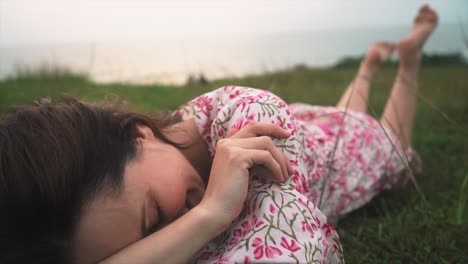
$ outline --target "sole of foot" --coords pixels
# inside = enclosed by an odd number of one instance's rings
[[[428,5],[423,5],[420,9],[414,20],[413,27],[410,33],[399,43],[398,48],[398,54],[401,66],[415,67],[419,66],[421,58],[422,52],[422,48],[424,44],[428,38],[435,29],[438,23],[438,16],[436,12]]]
[[[370,47],[362,63],[363,70],[367,72],[361,72],[361,74],[373,75],[382,63],[387,62],[398,45],[394,44],[395,43],[381,41],[374,44]]]

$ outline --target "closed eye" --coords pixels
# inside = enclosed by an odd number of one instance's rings
[[[157,205],[155,201],[151,199],[150,205],[148,209],[148,220],[145,235],[145,237],[157,231],[160,227],[161,219],[162,219],[162,215],[160,207]]]

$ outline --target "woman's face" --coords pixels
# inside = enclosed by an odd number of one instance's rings
[[[137,157],[126,166],[124,177],[123,190],[118,196],[103,195],[96,198],[86,207],[79,223],[75,238],[75,257],[79,263],[93,263],[111,255],[126,246],[163,227],[179,217],[199,203],[203,196],[205,188],[204,184],[200,176],[178,149],[155,138],[151,130],[145,126],[137,126],[137,135],[142,147]]]

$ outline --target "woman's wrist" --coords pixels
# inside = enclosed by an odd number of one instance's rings
[[[191,210],[192,211],[199,216],[208,227],[210,232],[214,234],[218,235],[227,229],[232,222],[231,216],[230,217],[218,212],[202,201],[202,202]]]
[[[101,264],[110,263],[114,264],[123,263],[186,263],[205,245],[225,230],[229,226],[226,222],[217,217],[213,211],[207,209],[202,206],[196,206],[178,219],[154,233],[122,250],[116,254],[100,262]],[[176,248],[178,253],[174,254]]]

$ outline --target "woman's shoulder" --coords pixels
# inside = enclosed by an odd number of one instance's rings
[[[223,101],[230,102],[228,101],[243,99],[247,97],[254,97],[258,98],[269,97],[280,98],[274,94],[270,91],[260,88],[249,87],[243,86],[236,86],[233,85],[229,86],[224,86],[216,89],[210,92],[204,94],[194,99],[205,99],[208,97],[215,98],[219,101]]]
[[[182,106],[178,111],[183,117],[183,119],[194,117],[199,117],[200,112],[205,115],[211,112],[215,109],[220,109],[224,107],[231,107],[235,108],[243,105],[242,110],[246,104],[255,103],[266,104],[277,104],[283,107],[286,105],[282,99],[270,91],[258,88],[230,85],[232,86],[224,86],[198,96]]]

